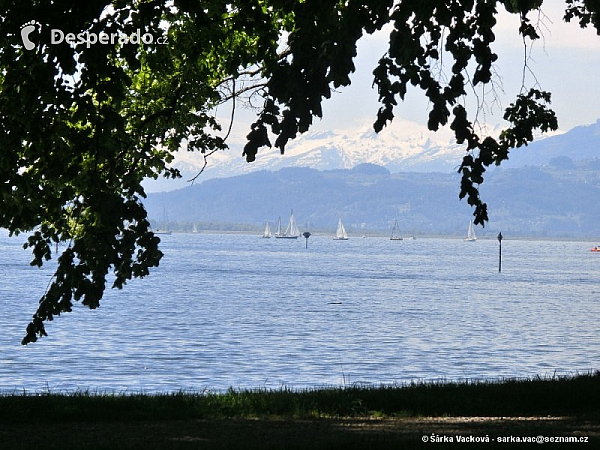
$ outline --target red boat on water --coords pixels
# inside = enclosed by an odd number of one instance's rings
[[[600,246],[595,246],[589,251],[594,252],[600,252]]]

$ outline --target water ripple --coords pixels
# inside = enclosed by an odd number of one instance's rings
[[[0,317],[1,337],[0,391],[78,390],[139,392],[270,387],[309,387],[331,385],[398,383],[413,380],[517,377],[585,371],[596,367],[600,351],[600,305],[596,299],[600,259],[588,251],[591,244],[576,242],[503,241],[503,273],[497,273],[497,242],[481,240],[473,245],[458,240],[428,239],[391,244],[387,239],[352,239],[341,244],[325,237],[312,236],[308,250],[302,242],[281,242],[249,236],[174,235],[163,238],[164,261],[147,279],[133,281],[121,291],[108,291],[98,310],[90,311],[77,304],[73,311],[48,324],[49,337],[26,347],[19,345],[24,329],[52,272],[51,267],[40,269],[29,267],[29,257],[17,239],[0,236],[0,273],[4,314]]]

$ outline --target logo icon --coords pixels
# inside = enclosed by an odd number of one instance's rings
[[[40,24],[34,20],[26,23],[21,27],[21,36],[24,46],[26,50],[31,50],[35,48],[35,44],[29,39],[30,34],[37,28],[38,34],[41,30],[41,24]]]

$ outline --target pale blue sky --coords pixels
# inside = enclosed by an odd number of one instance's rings
[[[562,19],[564,11],[564,1],[545,0],[540,25],[543,39],[535,42],[530,55],[529,65],[542,89],[552,92],[552,106],[558,115],[560,131],[566,131],[576,126],[593,123],[600,118],[600,84],[597,79],[600,74],[600,38],[593,29],[582,30],[577,23],[566,24]],[[352,86],[343,89],[324,102],[324,116],[322,120],[316,119],[312,131],[348,128],[373,122],[379,107],[376,90],[371,88],[373,69],[387,48],[388,32],[382,32],[377,35],[364,37],[360,42],[356,64],[358,70],[351,76]],[[518,32],[518,17],[502,11],[499,16],[494,49],[499,56],[496,66],[505,94],[498,92],[502,108],[508,106],[519,92],[523,78],[524,44]],[[423,93],[415,88],[408,92],[407,100],[395,109],[396,117],[426,125],[428,106]],[[248,122],[253,116],[238,109],[237,123],[230,141],[240,142],[248,131]],[[493,125],[502,124],[502,111],[496,106],[492,111],[486,110],[485,117],[480,116],[480,121]],[[535,80],[531,74],[527,72],[525,88],[533,87]],[[475,110],[475,103],[467,105],[472,115]],[[530,14],[532,22],[537,22],[537,13]]]
[[[600,118],[600,84],[597,78],[600,74],[600,38],[593,29],[582,30],[577,23],[563,23],[561,10],[563,2],[546,0],[543,10],[546,16],[542,18],[543,39],[534,43],[529,64],[541,88],[552,92],[552,106],[558,115],[560,128],[565,131],[579,125],[592,123]],[[350,121],[374,118],[378,108],[376,91],[371,89],[372,78],[371,71],[387,46],[387,33],[379,36],[369,37],[362,42],[359,48],[357,71],[352,78],[353,85],[338,94],[325,105],[324,118],[318,128],[345,127]],[[497,67],[506,95],[500,95],[502,107],[508,106],[519,92],[523,77],[524,47],[522,39],[518,34],[518,21],[516,16],[502,13],[499,18],[499,24],[494,49],[499,55]],[[427,119],[427,102],[420,90],[414,89],[408,93],[406,102],[399,104],[395,111],[396,115],[405,119],[425,124]],[[502,122],[502,113],[496,107],[492,114],[488,110],[485,120],[492,125]],[[526,77],[526,88],[532,87],[536,81],[529,72]],[[532,21],[538,17],[532,15]]]

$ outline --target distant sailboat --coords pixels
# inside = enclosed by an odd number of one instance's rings
[[[270,229],[269,222],[267,219],[264,231],[262,238],[271,238],[272,236],[271,230]]]
[[[300,236],[300,232],[296,224],[294,215],[292,210],[290,217],[289,223],[286,229],[282,234],[281,229],[281,218],[279,218],[277,231],[275,235],[276,238],[291,239],[296,239]]]
[[[474,231],[474,226],[472,221],[470,221],[467,237],[464,240],[466,241],[473,242],[477,240],[477,238]]]
[[[403,240],[403,239],[400,234],[398,225],[397,220],[395,220],[394,225],[390,239],[391,240]]]
[[[172,231],[168,229],[167,224],[168,226],[168,217],[166,209],[166,207],[163,207],[163,221],[165,228],[166,229],[157,229],[152,232],[156,235],[171,235]]]
[[[339,218],[338,224],[335,237],[332,239],[337,240],[348,240],[348,236],[345,229],[341,218]]]

